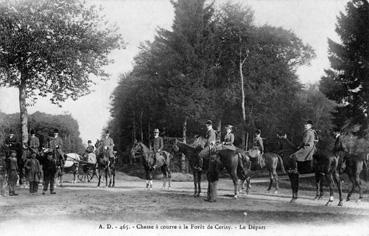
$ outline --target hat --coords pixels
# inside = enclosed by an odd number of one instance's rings
[[[88,143],[92,143],[92,141],[90,140],[88,140]]]
[[[9,134],[14,134],[14,132],[11,128],[9,131]]]
[[[36,133],[35,132],[33,129],[32,129],[30,132],[31,135]]]
[[[232,129],[234,127],[232,125],[228,124],[228,125],[224,127],[227,129]]]
[[[45,156],[52,155],[53,155],[53,152],[51,151],[49,151],[45,153],[47,155]]]
[[[261,130],[259,129],[258,128],[255,132],[255,134],[261,134]]]
[[[156,130],[155,128],[153,132],[155,133],[159,133],[159,129],[156,128]]]
[[[11,153],[12,154],[13,153],[17,154],[17,151],[15,150],[11,150],[10,154]]]
[[[54,129],[54,133],[59,133],[59,130],[58,129]]]
[[[304,123],[307,124],[313,125],[313,124],[312,120],[308,120]]]
[[[211,120],[207,120],[206,123],[206,125],[212,125],[212,121]]]
[[[105,133],[108,134],[111,132],[108,130],[107,129]]]

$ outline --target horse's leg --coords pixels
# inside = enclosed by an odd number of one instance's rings
[[[362,199],[362,192],[361,183],[360,174],[361,170],[360,170],[356,172],[355,177],[355,183],[358,188],[359,196],[358,202],[360,202]]]
[[[333,183],[332,174],[330,173],[325,173],[326,179],[327,179],[330,193],[330,196],[328,202],[326,204],[327,207],[330,203],[332,203],[334,199],[333,187]]]
[[[197,171],[193,170],[193,178],[194,188],[194,192],[193,196],[196,197],[197,197],[197,181],[196,177],[197,179],[196,172]]]
[[[163,184],[162,188],[165,189],[166,186],[167,174],[164,164],[161,168],[161,171],[163,175]]]
[[[247,184],[246,189],[246,194],[249,194],[249,191],[251,187],[251,178],[249,175],[246,179],[246,186]]]
[[[197,176],[196,180],[197,178],[197,183],[198,187],[197,196],[200,197],[201,191],[201,177],[202,173],[201,171],[197,171]]]
[[[236,198],[237,200],[238,196],[238,179],[236,171],[232,171],[231,173],[231,177],[234,185],[234,198]]]
[[[170,167],[167,167],[167,171],[168,181],[168,189],[172,188],[171,187],[171,172],[169,168]]]
[[[115,174],[115,169],[114,167],[113,174],[113,183],[112,187],[115,187],[115,176],[116,172]]]
[[[338,189],[339,197],[339,201],[338,206],[342,206],[343,204],[342,189],[340,178],[338,173],[336,172],[338,171],[335,171],[332,173],[334,181],[336,184]]]
[[[278,194],[279,186],[279,179],[278,174],[276,170],[277,169],[273,170],[273,174],[275,183],[275,192],[273,193]]]
[[[99,173],[98,179],[98,183],[97,187],[100,187],[101,178],[101,174]],[[99,171],[100,173],[100,170]]]
[[[269,185],[267,191],[269,192],[271,189],[273,182],[273,175],[271,171],[269,169],[269,179],[270,177]]]
[[[322,191],[322,189],[320,187],[321,180],[321,176],[319,172],[316,171],[315,174],[315,183],[316,191],[316,195],[314,199],[315,200],[316,200],[320,198],[320,195],[319,195]]]
[[[348,172],[348,175],[350,180],[352,184],[352,187],[347,196],[346,201],[350,201],[350,198],[355,189],[355,182],[354,178],[350,172]]]

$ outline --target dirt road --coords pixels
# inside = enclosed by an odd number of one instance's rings
[[[313,201],[314,193],[310,188],[303,188],[300,194],[300,198],[295,204],[290,204],[290,191],[286,180],[281,181],[281,188],[278,194],[267,193],[264,181],[254,181],[249,195],[243,195],[238,199],[233,199],[231,194],[233,187],[231,181],[225,178],[219,181],[219,197],[217,203],[210,203],[203,201],[206,190],[206,182],[203,182],[203,195],[200,199],[192,197],[193,187],[192,182],[173,182],[170,190],[161,190],[161,182],[155,180],[153,191],[144,190],[145,185],[144,181],[135,177],[119,174],[116,188],[96,188],[96,182],[72,184],[70,175],[66,177],[67,182],[63,188],[56,188],[57,195],[30,195],[26,189],[18,189],[19,196],[0,198],[0,234],[5,233],[9,235],[18,235],[19,231],[38,233],[52,232],[66,235],[65,229],[72,234],[86,230],[95,234],[106,233],[108,225],[122,229],[108,232],[122,236],[123,224],[128,224],[132,233],[142,234],[147,231],[161,235],[173,232],[180,234],[187,232],[221,234],[228,230],[233,230],[238,234],[264,234],[285,235],[303,232],[319,234],[334,230],[337,234],[350,235],[369,235],[369,205],[367,193],[362,202],[356,202],[357,194],[351,202],[345,202],[343,207],[338,207],[337,195],[334,203],[330,206],[324,206],[328,198],[328,192],[324,200]],[[171,228],[185,223],[189,227],[188,231]],[[159,229],[138,229],[140,223],[149,228],[159,224]],[[209,227],[209,223],[214,228],[216,224],[225,228],[208,230],[201,227]],[[199,226],[192,229],[191,224]],[[169,227],[161,230],[160,227]]]

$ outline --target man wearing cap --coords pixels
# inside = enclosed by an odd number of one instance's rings
[[[49,143],[49,147],[52,151],[55,154],[53,155],[58,155],[58,158],[56,159],[62,160],[63,163],[64,161],[64,154],[62,150],[63,146],[63,142],[62,137],[61,139],[59,135],[59,131],[60,130],[56,129],[54,131],[54,136],[50,139]]]
[[[34,130],[31,130],[31,135],[29,143],[29,148],[30,148],[32,152],[36,153],[37,156],[39,152],[40,142],[38,137],[36,137],[35,132]]]
[[[299,147],[298,151],[290,155],[290,164],[288,170],[291,181],[292,189],[293,193],[292,200],[290,201],[295,201],[297,199],[298,185],[298,174],[299,176],[297,162],[312,161],[313,157],[314,154],[316,150],[315,143],[316,138],[315,136],[315,132],[312,128],[313,124],[311,120],[306,121],[304,128],[306,129],[304,130],[302,142]]]
[[[93,144],[92,146],[92,141],[90,140],[88,140],[88,145],[85,151],[84,158],[85,161],[89,161],[88,158],[91,153],[94,153],[95,148]]]
[[[153,152],[155,157],[154,160],[153,168],[155,169],[156,167],[156,162],[158,158],[160,158],[161,151],[163,151],[164,145],[163,138],[159,136],[159,129],[154,129],[154,137],[150,142],[150,148]]]
[[[108,155],[109,158],[113,158],[114,156],[113,150],[114,144],[113,140],[110,136],[110,134],[109,130],[107,130],[105,135],[102,139],[103,149],[104,147],[104,152],[107,151]]]
[[[215,145],[216,141],[216,133],[212,126],[212,121],[210,120],[208,120],[205,125],[206,125],[207,131],[205,136],[206,142],[204,149],[199,153],[199,158],[198,167],[194,167],[196,168],[200,171],[202,170],[203,164],[203,158],[212,156],[211,155],[211,152]]]

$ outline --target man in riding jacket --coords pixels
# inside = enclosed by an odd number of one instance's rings
[[[104,151],[107,151],[108,155],[109,158],[113,158],[114,157],[113,150],[114,144],[113,140],[110,136],[110,134],[109,130],[107,130],[105,135],[102,139],[102,143],[103,145]]]
[[[208,157],[210,157],[214,147],[216,143],[216,133],[212,126],[212,121],[210,120],[208,120],[205,125],[206,125],[207,130],[205,138],[206,138],[206,143],[204,148],[199,154],[199,158],[198,167],[194,167],[197,168],[198,170],[202,170],[203,166],[203,158],[210,156]]]
[[[150,149],[153,151],[154,155],[154,162],[153,167],[155,170],[156,166],[156,162],[157,160],[160,156],[161,151],[163,150],[164,146],[163,138],[159,136],[159,129],[154,129],[154,137],[150,142]]]
[[[58,158],[64,162],[64,154],[62,150],[63,146],[63,142],[62,138],[60,138],[59,134],[59,130],[58,129],[54,129],[54,135],[50,140],[49,142],[49,146],[48,146],[52,151],[54,155],[58,155]]]
[[[293,161],[293,165],[291,169],[292,172],[297,172],[297,161],[302,162],[307,161],[311,161],[316,150],[315,143],[315,132],[312,128],[313,124],[311,120],[307,120],[304,127],[305,129],[303,136],[302,143],[301,143],[297,152],[293,153],[290,157]]]

